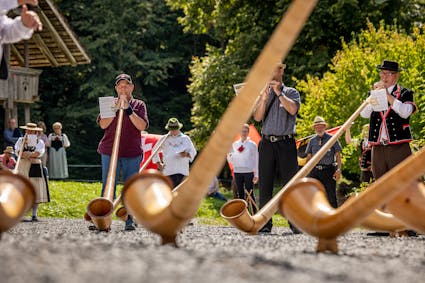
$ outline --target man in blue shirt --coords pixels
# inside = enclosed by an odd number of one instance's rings
[[[338,140],[326,153],[310,173],[309,176],[318,180],[323,184],[326,190],[327,197],[332,207],[337,208],[336,189],[336,182],[341,176],[341,168],[342,164],[341,159],[341,154],[342,148]],[[317,135],[310,139],[306,149],[307,158],[307,162],[331,139],[331,135],[325,132],[328,125],[322,117],[316,115],[312,126]]]
[[[296,144],[294,139],[296,118],[301,102],[299,93],[295,88],[287,87],[283,84],[283,76],[286,65],[278,62],[274,71],[272,79],[263,89],[254,107],[253,116],[255,120],[262,123],[262,128],[261,132],[262,136],[259,146],[259,195],[260,207],[264,206],[269,202],[273,195],[274,180],[278,173],[284,185],[295,175],[298,169]],[[272,222],[271,218],[259,232],[266,233],[270,233],[272,229]]]
[[[9,127],[5,129],[4,132],[5,147],[10,146],[14,147],[15,144],[19,137],[22,137],[22,133],[21,132],[17,126],[16,119],[14,118],[10,118],[8,122]]]

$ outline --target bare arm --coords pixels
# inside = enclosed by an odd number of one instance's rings
[[[351,144],[352,140],[351,138],[350,127],[348,127],[345,132],[345,140],[347,145],[350,144]]]
[[[102,129],[105,129],[109,127],[109,126],[112,122],[114,118],[115,117],[111,117],[109,118],[100,118],[99,123],[99,124]]]
[[[140,117],[134,112],[129,116],[130,120],[136,128],[140,131],[142,131],[146,129],[147,124],[145,120]]]
[[[38,16],[35,12],[31,11],[28,11],[28,9],[26,5],[23,5],[22,7],[21,18],[22,24],[26,27],[33,30],[38,31],[36,30],[41,31],[42,29],[42,24]]]
[[[306,157],[306,162],[307,162],[312,158],[312,154],[310,153],[308,153]]]
[[[341,160],[341,152],[339,151],[335,153],[336,160],[337,162],[337,169],[334,174],[333,176],[335,180],[339,180],[341,176],[342,161]]]
[[[278,96],[279,100],[283,106],[288,112],[289,113],[293,116],[297,113],[298,109],[298,104],[293,100],[284,95],[282,96]]]

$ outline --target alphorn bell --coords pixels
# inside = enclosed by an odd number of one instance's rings
[[[0,170],[0,237],[2,232],[4,232],[18,223],[23,216],[34,204],[36,197],[36,192],[32,183],[26,178],[18,174],[17,171],[23,152],[24,146],[28,137],[26,134],[23,139],[22,145],[19,153],[17,162],[13,171],[11,171],[4,169]]]
[[[249,118],[251,110],[262,88],[270,79],[277,62],[281,62],[286,56],[296,39],[304,24],[318,0],[295,0],[291,4],[250,71],[246,78],[246,84],[238,95],[233,99],[203,150],[192,166],[188,177],[185,182],[181,184],[172,191],[168,179],[163,179],[161,175],[137,176],[127,182],[123,189],[123,201],[125,206],[138,221],[151,231],[161,235],[163,243],[175,243],[177,233],[195,214],[208,191],[208,187],[215,176],[223,165],[227,151],[241,127]]]
[[[156,155],[161,148],[163,144],[167,139],[169,137],[170,133],[168,133],[165,135],[157,142],[152,150],[151,154],[148,159],[147,159],[139,170],[139,174],[141,174],[146,168],[148,166],[154,155]],[[128,217],[128,212],[124,205],[117,210],[115,215],[119,218],[124,221],[126,221]],[[119,199],[117,203],[114,202],[114,209],[116,204],[117,206],[121,201],[122,195],[122,191],[121,193],[117,199]],[[153,171],[148,171],[151,172],[155,172],[155,170]]]
[[[418,180],[425,172],[425,147],[420,151],[406,159],[373,183],[364,191],[357,196],[336,209],[332,208],[327,200],[325,190],[320,182],[311,178],[304,178],[296,182],[284,192],[280,201],[280,210],[283,216],[288,219],[299,229],[318,238],[317,252],[325,251],[338,252],[336,238],[353,227],[361,224],[377,208],[385,204],[387,209],[400,221],[406,226],[419,232],[425,233],[425,185]]]
[[[114,208],[113,200],[116,176],[116,169],[118,161],[118,157],[120,142],[122,128],[122,124],[124,109],[124,100],[120,100],[118,113],[118,117],[115,136],[110,161],[107,178],[102,197],[96,198],[90,201],[87,207],[87,217],[85,216],[86,221],[89,217],[93,223],[99,231],[109,231],[112,223],[112,215]]]
[[[222,206],[220,212],[221,216],[227,220],[233,225],[243,231],[253,234],[257,234],[260,229],[265,225],[278,210],[280,200],[285,191],[297,180],[306,176],[321,159],[333,145],[347,128],[351,126],[352,123],[369,102],[366,99],[358,108],[335,134],[331,138],[306,164],[302,169],[298,171],[276,195],[263,207],[253,216],[250,215],[248,210],[246,201],[239,199],[230,200]]]

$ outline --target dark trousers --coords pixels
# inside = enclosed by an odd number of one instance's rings
[[[383,145],[373,146],[372,151],[372,169],[373,175],[376,180],[382,176],[387,172],[397,165],[412,154],[409,143],[401,143],[403,144],[389,145]]]
[[[247,197],[248,197],[245,193],[245,189],[250,195],[255,203],[256,203],[256,201],[253,189],[253,181],[254,173],[252,172],[250,173],[234,173],[234,176],[237,189],[237,194],[239,199],[243,199],[248,201]],[[253,207],[253,213],[256,213],[256,210],[254,204]]]
[[[273,196],[274,180],[278,172],[284,186],[296,173],[298,168],[296,147],[294,138],[288,139],[273,143],[265,139],[261,139],[259,146],[259,193],[260,209],[267,204]],[[272,226],[272,221],[271,218],[264,227],[271,228]]]
[[[332,207],[336,208],[338,207],[337,203],[336,194],[336,181],[337,180],[333,179],[333,175],[335,172],[336,168],[334,166],[330,166],[320,170],[316,167],[312,170],[308,176],[312,178],[314,178],[320,181],[324,186],[326,191],[327,197],[328,200]]]
[[[363,184],[363,182],[370,183],[372,180],[373,182],[373,174],[371,170],[365,171],[362,170],[360,176],[360,180]]]
[[[234,173],[238,196],[239,199],[244,199],[246,198],[245,193],[245,189],[250,193],[254,200],[256,199],[252,193],[253,189],[253,179],[254,175],[251,171],[251,173]]]
[[[181,174],[175,174],[167,176],[172,180],[173,185],[173,189],[174,188],[180,184],[185,176]]]

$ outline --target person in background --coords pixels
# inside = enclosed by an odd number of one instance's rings
[[[214,176],[214,178],[212,182],[209,187],[208,194],[206,194],[210,197],[216,198],[220,200],[227,201],[227,200],[219,191],[219,182],[217,176]]]
[[[309,177],[317,179],[324,185],[329,203],[336,209],[338,206],[336,196],[336,181],[340,179],[341,175],[341,166],[342,168],[341,154],[342,148],[338,140],[326,153],[308,175]],[[328,125],[322,117],[316,116],[314,119],[312,127],[317,134],[309,140],[306,150],[307,158],[307,162],[333,137],[325,131]]]
[[[163,174],[171,179],[174,187],[178,186],[182,182],[183,178],[189,175],[189,163],[193,161],[197,153],[197,152],[189,136],[183,134],[180,130],[183,126],[183,124],[179,122],[177,118],[170,118],[164,128],[169,131],[169,135],[162,138],[168,138],[162,145],[161,149],[153,156],[152,161],[157,164],[158,168]],[[159,158],[160,154],[162,154],[162,160]],[[157,141],[161,143],[161,140]]]
[[[62,124],[59,122],[55,122],[52,127],[54,132],[48,135],[48,140],[49,154],[48,163],[49,179],[65,179],[69,177],[68,170],[67,158],[66,153],[66,149],[70,146],[70,142],[66,134],[62,133]]]
[[[116,185],[121,171],[124,182],[139,171],[139,165],[142,159],[142,153],[140,132],[148,128],[149,122],[145,103],[141,100],[134,98],[132,94],[134,89],[134,85],[131,76],[127,74],[121,74],[115,77],[115,82],[114,87],[117,94],[116,107],[123,105],[124,111],[123,115],[117,165],[116,168],[116,177],[114,185],[114,200],[116,196]],[[98,152],[101,156],[102,170],[102,189],[101,196],[103,196],[108,175],[115,135],[117,129],[118,113],[113,117],[104,117],[103,119],[99,113],[97,120],[100,126],[104,130],[104,134],[98,146]],[[125,231],[135,230],[132,217],[130,214],[125,225]]]
[[[371,156],[373,177],[377,180],[412,154],[410,143],[413,139],[410,126],[410,116],[417,111],[417,107],[414,101],[414,92],[400,85],[398,82],[401,70],[397,61],[383,60],[382,64],[378,65],[380,80],[373,85],[374,90],[385,90],[389,106],[387,110],[381,111],[375,111],[370,103],[361,111],[360,115],[364,118],[370,118],[369,125],[368,143],[372,148]],[[412,230],[406,230],[408,236],[417,236],[416,232]],[[385,233],[375,232],[367,235],[381,235],[385,236],[389,233]],[[382,209],[386,209],[384,204]]]
[[[413,98],[413,91],[402,86],[397,83],[401,70],[398,63],[394,61],[384,60],[382,64],[377,66],[381,80],[373,85],[376,90],[385,89],[389,105],[388,110],[378,112],[373,110],[372,104],[368,104],[360,113],[361,117],[370,119],[370,125],[368,139],[368,143],[372,148],[372,171],[375,179],[378,179],[406,158],[412,154],[409,144],[413,140],[410,125],[410,116],[416,112],[417,108]]]
[[[345,133],[345,138],[346,144],[352,144],[360,148],[359,166],[361,171],[360,180],[361,183],[369,183],[373,180],[373,176],[371,166],[371,148],[369,145],[368,140],[369,124],[364,124],[362,130],[361,139],[358,143],[357,139],[352,139],[351,136],[350,127],[348,127]]]
[[[17,127],[17,123],[15,118],[10,118],[8,122],[8,127],[4,130],[4,134],[5,146],[10,146],[14,147],[17,141],[22,135],[21,131]]]
[[[28,10],[26,4],[34,5],[34,6],[38,5],[38,0],[4,0],[0,2],[0,79],[7,80],[9,75],[7,57],[4,52],[4,44],[13,43],[18,42],[23,39],[30,39],[34,31],[42,31],[42,24],[38,16],[35,12]],[[8,11],[17,7],[22,4],[21,15],[13,19],[10,18],[6,15]]]
[[[43,141],[45,145],[45,152],[42,156],[41,158],[43,167],[45,167],[47,166],[48,154],[48,147],[50,146],[47,135],[46,136],[47,128],[44,122],[42,121],[38,121],[36,126],[43,129],[43,131],[38,133],[38,135],[39,139],[43,140]]]
[[[253,189],[255,184],[258,182],[258,152],[257,145],[249,137],[249,124],[244,124],[241,131],[240,139],[236,141],[232,144],[232,151],[228,153],[227,158],[228,162],[232,164],[234,169],[234,177],[237,189],[238,198],[245,199],[249,196],[246,196],[245,191],[250,195],[255,203],[255,198]]]
[[[271,80],[263,89],[254,107],[253,114],[254,119],[258,122],[262,121],[262,138],[259,147],[259,189],[260,209],[269,202],[273,195],[274,182],[277,175],[279,175],[284,185],[295,175],[298,169],[296,144],[294,137],[295,132],[296,116],[300,108],[301,101],[299,92],[295,88],[287,87],[283,84],[283,76],[286,65],[279,62],[277,63]],[[272,229],[272,218],[258,231],[261,233],[270,233]],[[290,223],[291,230],[296,234],[298,230],[293,229],[294,226]]]
[[[0,164],[4,167],[8,168],[8,169],[12,170],[15,168],[16,162],[16,161],[13,155],[14,155],[14,148],[11,146],[7,146],[2,155],[0,155]]]
[[[17,170],[20,175],[27,177],[34,186],[36,190],[36,199],[32,209],[32,222],[38,222],[37,212],[39,203],[43,203],[50,202],[50,198],[47,178],[44,174],[41,162],[41,157],[44,153],[45,149],[44,142],[38,138],[38,132],[42,132],[42,129],[37,127],[37,125],[33,123],[28,123],[24,126],[19,127],[25,130],[25,136],[18,139],[15,145],[15,153],[18,154],[23,147],[23,152]]]

